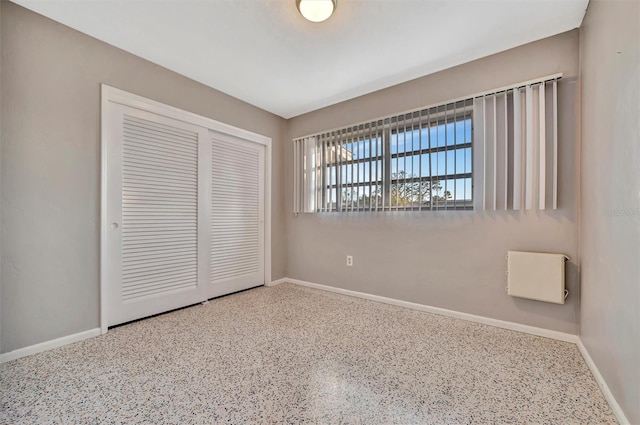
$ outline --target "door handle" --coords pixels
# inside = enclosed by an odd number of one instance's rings
[[[118,223],[115,223],[115,222],[111,224],[111,228],[113,229],[117,229],[119,227]]]

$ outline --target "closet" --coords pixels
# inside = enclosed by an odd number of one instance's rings
[[[103,85],[102,135],[103,143],[102,195],[101,318],[103,332],[108,327],[200,302],[215,297],[264,284],[267,276],[265,258],[267,249],[266,226],[267,158],[270,145],[269,138],[208,119]]]

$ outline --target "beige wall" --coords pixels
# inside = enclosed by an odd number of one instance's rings
[[[574,334],[578,333],[579,274],[577,208],[578,203],[577,124],[576,116],[579,31],[575,30],[319,110],[289,120],[289,139],[447,100],[563,71],[565,77],[559,85],[560,104],[559,149],[559,211],[497,212],[468,212],[305,214],[295,217],[292,213],[291,143],[287,143],[286,193],[287,199],[288,277],[550,329]],[[514,298],[505,295],[506,250],[524,250],[565,253],[571,257],[567,276],[570,295],[565,306]],[[345,267],[347,254],[354,256],[354,267]]]
[[[2,348],[4,352],[90,329],[99,327],[100,130],[100,82],[155,100],[268,136],[273,139],[273,218],[272,269],[274,278],[284,277],[286,256],[283,214],[283,140],[286,122],[278,117],[59,24],[11,3],[2,1],[2,77],[2,166],[2,301]]]
[[[581,206],[581,243],[582,257],[581,338],[616,399],[624,411],[630,423],[640,424],[640,1],[607,1],[591,0],[580,34],[581,40],[580,63],[582,111],[582,176],[583,192]]]

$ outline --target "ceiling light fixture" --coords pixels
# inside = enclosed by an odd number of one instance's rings
[[[296,0],[296,6],[303,17],[312,22],[322,22],[329,18],[335,10],[337,6],[337,0]]]

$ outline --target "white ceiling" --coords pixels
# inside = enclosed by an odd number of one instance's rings
[[[285,118],[291,117],[533,41],[576,28],[580,25],[589,0],[339,0],[336,12],[327,22],[315,24],[304,20],[297,11],[293,0],[13,0],[19,4],[80,31]]]

